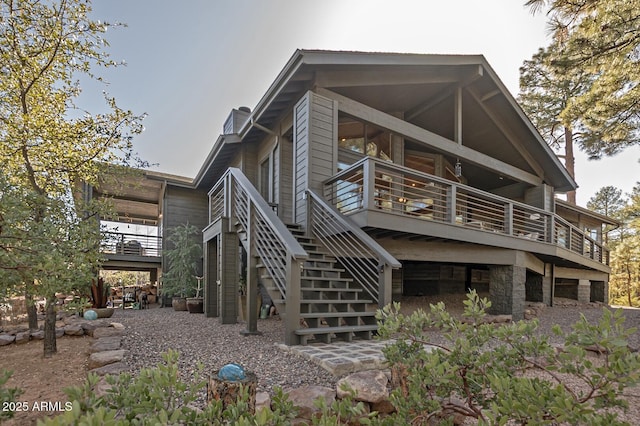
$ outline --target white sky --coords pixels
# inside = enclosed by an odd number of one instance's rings
[[[548,45],[545,15],[532,16],[522,0],[321,0],[94,0],[94,18],[109,22],[125,22],[129,27],[109,31],[106,36],[111,45],[109,51],[115,61],[125,60],[127,65],[102,74],[111,84],[105,89],[117,99],[119,106],[139,114],[146,112],[145,132],[134,140],[135,148],[146,161],[160,164],[152,169],[192,177],[196,174],[217,137],[230,110],[242,106],[254,107],[297,48],[422,53],[483,54],[515,97],[518,92],[519,67],[541,47]],[[582,205],[601,187],[612,184],[627,193],[640,178],[640,147],[635,147],[616,157],[597,162],[588,162],[581,153],[576,156],[576,170],[578,185],[578,203]],[[84,91],[89,95],[102,90],[88,85]]]

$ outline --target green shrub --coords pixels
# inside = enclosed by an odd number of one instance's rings
[[[485,323],[485,310],[491,303],[473,292],[466,299],[463,321],[452,317],[442,303],[431,305],[428,313],[421,309],[407,316],[400,313],[398,303],[378,311],[381,338],[395,337],[397,341],[383,350],[396,376],[400,377],[400,387],[392,392],[392,402],[399,411],[392,417],[401,424],[425,424],[440,418],[450,420],[453,415],[475,418],[482,424],[505,424],[510,421],[519,424],[623,424],[610,409],[616,407],[626,408],[626,402],[622,397],[623,389],[639,382],[640,361],[637,353],[631,352],[626,341],[633,331],[623,328],[624,318],[621,311],[604,310],[599,324],[591,325],[583,315],[566,336],[564,347],[558,350],[550,344],[548,337],[537,334],[538,321],[523,321],[499,325]],[[437,327],[443,334],[447,343],[425,351],[429,342],[423,330]],[[598,349],[602,355],[595,360],[586,356],[586,347]],[[553,331],[558,336],[564,335],[558,326]]]
[[[285,425],[297,413],[280,388],[276,390],[273,400],[273,410],[266,408],[255,415],[248,414],[248,391],[244,388],[237,404],[223,408],[221,401],[213,401],[203,410],[196,408],[194,404],[206,385],[206,380],[202,378],[202,366],[197,367],[193,380],[185,381],[179,377],[178,366],[178,351],[171,350],[162,355],[163,362],[154,368],[143,368],[135,378],[130,373],[122,373],[117,376],[107,376],[106,381],[111,387],[99,397],[96,392],[100,378],[94,374],[90,374],[83,387],[73,387],[65,390],[73,406],[72,410],[54,418],[44,420],[38,424],[51,426],[76,425],[96,426],[109,425],[175,425],[179,424],[198,425]]]
[[[2,423],[2,420],[11,418],[14,416],[14,412],[11,408],[10,403],[15,403],[18,397],[23,393],[21,389],[17,388],[6,388],[5,385],[12,375],[12,371],[2,369],[0,372],[0,423]]]

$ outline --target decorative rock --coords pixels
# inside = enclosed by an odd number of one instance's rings
[[[115,322],[113,322],[109,324],[109,326],[119,330],[125,330],[125,326],[123,324]]]
[[[65,335],[74,336],[83,336],[84,334],[84,330],[80,324],[70,324],[64,327],[64,333]]]
[[[98,323],[94,322],[82,321],[80,324],[83,329],[85,334],[91,336],[93,336],[94,332],[94,330],[101,326]]]
[[[232,382],[245,380],[246,376],[244,369],[240,364],[231,363],[224,366],[219,370],[218,374],[218,378],[225,381],[230,381]]]
[[[299,411],[298,418],[310,419],[321,412],[315,405],[314,402],[317,398],[323,398],[329,407],[332,404],[336,396],[336,392],[332,389],[327,387],[310,385],[294,389],[288,392],[289,400],[293,405],[299,407]]]
[[[90,351],[91,353],[109,351],[117,350],[121,348],[122,337],[118,336],[109,336],[107,337],[103,337],[96,340],[91,346]]]
[[[26,331],[17,333],[16,332],[15,341],[16,344],[20,344],[29,342],[31,335],[29,331]]]
[[[35,340],[43,340],[44,338],[44,331],[42,330],[38,330],[31,333],[31,338]]]
[[[0,346],[3,346],[11,344],[15,341],[15,336],[7,334],[0,334]]]
[[[116,375],[122,372],[127,371],[128,367],[124,362],[120,361],[121,362],[117,362],[105,365],[101,367],[95,368],[89,371],[89,372],[98,374],[100,376],[104,376],[108,374]]]
[[[270,408],[271,404],[271,400],[270,396],[268,392],[257,392],[256,395],[256,412],[258,412],[263,409],[266,408]]]
[[[57,338],[64,336],[65,331],[64,328],[60,328],[56,327],[55,333]]]
[[[361,401],[372,403],[379,403],[389,398],[389,392],[387,388],[388,380],[387,376],[381,370],[369,370],[354,373],[342,379],[337,382],[337,396],[340,398],[348,397],[350,393],[342,387],[345,386],[355,391],[354,400]]]
[[[97,313],[93,310],[86,310],[83,315],[83,317],[87,320],[96,320],[98,317]]]
[[[91,370],[110,364],[121,362],[124,356],[128,351],[123,349],[117,350],[100,352],[94,353],[90,355],[88,363],[88,370]]]
[[[106,337],[111,336],[122,336],[124,332],[124,330],[118,329],[111,327],[99,327],[101,328],[96,328],[93,333],[93,337],[96,338]]]

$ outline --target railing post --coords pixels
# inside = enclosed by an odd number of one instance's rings
[[[504,230],[505,234],[509,235],[513,235],[513,204],[508,202],[505,206],[504,221]]]
[[[224,193],[224,199],[223,216],[228,217],[232,217],[232,202],[233,204],[232,198],[233,190],[232,186],[233,182],[231,173],[227,173],[224,180],[224,185],[223,189]]]
[[[363,170],[363,204],[362,208],[365,210],[372,208],[375,204],[374,196],[375,192],[375,169],[374,164],[369,159],[362,164]]]
[[[385,263],[381,263],[379,266],[379,280],[378,301],[378,305],[381,309],[392,301],[392,269],[389,265]]]
[[[446,202],[447,210],[447,215],[446,222],[453,224],[455,224],[456,216],[457,189],[455,185],[451,185],[447,190],[447,198]]]
[[[287,260],[287,271],[285,303],[286,310],[285,319],[285,345],[295,345],[299,343],[299,339],[295,332],[299,326],[300,318],[300,304],[301,298],[300,293],[300,285],[302,262],[288,255]]]

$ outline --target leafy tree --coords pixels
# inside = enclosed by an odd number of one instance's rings
[[[105,210],[105,205],[94,202],[82,192],[83,184],[95,185],[103,172],[102,164],[111,163],[130,165],[137,160],[132,150],[132,136],[142,131],[141,118],[118,107],[114,98],[105,95],[107,112],[93,114],[75,105],[81,89],[78,79],[82,75],[101,80],[94,70],[119,65],[110,59],[105,49],[109,45],[102,36],[112,24],[91,20],[91,1],[79,0],[38,1],[34,0],[0,0],[0,167],[6,177],[2,190],[25,197],[23,202],[3,205],[3,214],[13,216],[14,222],[5,222],[0,231],[12,243],[4,257],[14,263],[1,273],[12,276],[7,282],[22,283],[17,287],[28,297],[41,296],[46,298],[46,310],[44,354],[50,357],[55,351],[55,293],[90,283],[88,277],[100,260],[98,251],[99,245],[98,219]],[[35,321],[35,311],[30,307],[30,325]]]
[[[546,9],[550,18],[550,25],[556,39],[562,41],[552,55],[552,64],[564,70],[579,70],[592,76],[589,85],[577,96],[571,98],[560,115],[563,123],[580,122],[586,131],[594,135],[583,142],[584,149],[591,158],[595,159],[618,153],[626,147],[640,143],[640,54],[640,0],[586,0],[582,1],[560,0],[529,0],[525,3],[534,13]]]
[[[557,42],[547,48],[542,48],[533,56],[531,60],[525,61],[520,69],[520,87],[519,102],[543,137],[551,147],[557,150],[564,148],[564,155],[565,165],[571,177],[576,178],[575,170],[574,143],[578,143],[580,148],[584,150],[584,144],[594,136],[581,126],[578,121],[564,121],[560,119],[561,114],[566,108],[571,99],[582,94],[592,77],[578,69],[568,70],[552,64],[553,53],[559,49]],[[567,201],[576,204],[576,191],[569,191],[567,195]]]

